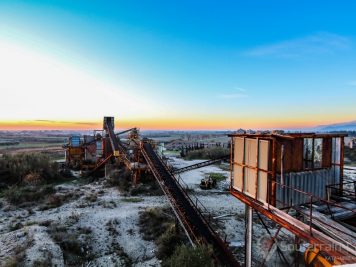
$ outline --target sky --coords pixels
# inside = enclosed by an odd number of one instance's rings
[[[134,1],[90,1],[86,0],[34,1],[0,0],[0,129],[91,129],[101,127],[102,116],[115,116],[117,128],[136,126],[142,129],[227,130],[242,128],[263,129],[297,129],[356,120],[356,1],[257,0],[247,1]]]

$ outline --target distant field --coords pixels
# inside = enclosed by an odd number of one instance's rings
[[[63,142],[54,143],[50,142],[51,143],[41,142],[23,142],[23,143],[11,145],[8,145],[0,146],[0,151],[3,150],[8,150],[26,148],[36,148],[45,147],[62,146],[63,144]]]
[[[46,142],[42,140],[40,142],[36,141],[21,142],[20,144],[14,145],[10,145],[0,146],[0,154],[9,154],[32,153],[42,153],[47,155],[54,160],[59,160],[64,159],[64,150],[62,147],[64,143],[65,142],[53,142],[53,140],[49,140],[49,142]]]

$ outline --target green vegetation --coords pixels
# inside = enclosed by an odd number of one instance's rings
[[[28,247],[32,244],[33,240],[31,237],[27,237],[27,238],[25,241],[20,244],[16,245],[16,246],[12,252],[12,255],[8,257],[2,262],[0,263],[1,265],[0,266],[6,267],[10,267],[25,266],[25,262],[26,254],[25,252]]]
[[[230,153],[229,149],[220,147],[215,147],[211,148],[207,148],[189,151],[188,152],[186,156],[184,158],[188,160],[199,159],[214,159],[222,157],[229,154]]]
[[[48,198],[48,207],[55,207],[61,205],[62,200],[55,197],[47,198],[55,193],[54,185],[64,179],[59,170],[59,167],[57,163],[50,160],[48,156],[41,154],[19,154],[14,156],[6,155],[0,159],[0,196],[3,196],[6,200],[15,205],[31,203],[42,201]]]
[[[55,193],[55,191],[53,187],[53,185],[35,186],[19,186],[15,185],[4,191],[3,194],[6,200],[13,204],[17,205],[23,203],[33,202],[37,202],[44,199],[47,196],[51,194]]]
[[[156,196],[163,195],[163,192],[158,184],[155,180],[151,180],[149,181],[142,181],[142,183],[137,186],[133,187],[130,191],[130,195],[133,196],[143,195],[150,196]]]
[[[356,165],[356,148],[351,149],[347,146],[346,145],[344,151],[345,159],[345,163],[347,159],[351,165]]]
[[[106,180],[108,185],[118,187],[118,189],[122,192],[126,193],[130,191],[129,190],[131,186],[131,173],[127,171],[121,170],[116,170],[112,172]]]
[[[224,174],[218,173],[211,172],[213,173],[208,173],[208,178],[215,180],[217,182],[223,181],[226,180],[227,177]]]
[[[41,154],[19,154],[15,155],[5,155],[0,158],[0,170],[2,174],[1,179],[9,184],[16,184],[26,182],[32,182],[43,179],[47,182],[51,182],[59,178],[60,178],[59,171],[59,167],[56,162],[52,162],[48,156]]]
[[[125,198],[121,201],[127,202],[136,203],[144,201],[144,200],[143,198],[133,197],[131,198]]]
[[[177,231],[176,226],[172,224],[169,228],[167,228],[165,232],[156,240],[157,247],[157,251],[156,253],[158,258],[164,260],[164,261],[168,260],[175,250],[180,244],[184,244],[182,238]]]
[[[155,208],[146,209],[146,210],[140,214],[139,223],[140,229],[143,234],[143,238],[146,240],[152,240],[156,243],[157,247],[156,255],[162,262],[162,266],[179,266],[177,265],[181,259],[180,256],[174,256],[174,254],[181,255],[182,257],[186,257],[176,250],[180,250],[180,246],[184,246],[188,241],[183,232],[176,223],[173,215],[169,209]],[[208,262],[212,259],[209,255],[207,260],[205,259],[202,261],[198,261],[198,263],[203,263]],[[190,262],[187,261],[185,266],[211,266],[209,265],[189,265]],[[189,256],[189,259],[195,260],[194,256]],[[200,250],[196,251],[200,253],[197,257],[201,256]]]
[[[181,245],[176,248],[172,256],[167,260],[162,262],[162,267],[202,267],[200,266],[209,267],[213,267],[214,263],[212,259],[212,251],[211,247],[202,246],[198,246],[195,248],[189,247],[185,245]]]
[[[140,213],[139,221],[139,225],[141,230],[141,232],[143,235],[143,239],[148,240],[157,240],[167,229],[171,227],[172,224],[174,224],[174,219],[167,214],[168,211],[161,208],[149,208],[144,211]]]
[[[74,229],[70,228],[66,225],[51,224],[48,229],[50,235],[57,244],[61,247],[63,254],[64,260],[67,266],[81,266],[86,265],[87,262],[92,260],[94,257],[91,247],[89,246],[91,237],[91,229]],[[73,221],[76,222],[76,220]]]

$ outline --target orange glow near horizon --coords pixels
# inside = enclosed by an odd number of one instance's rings
[[[243,118],[245,119],[228,117],[223,118],[210,116],[207,118],[200,118],[196,117],[186,118],[162,118],[122,120],[118,119],[116,121],[116,128],[124,129],[126,128],[137,127],[143,130],[235,130],[240,128],[247,129],[297,129],[313,127],[323,124],[336,123],[339,121],[324,121],[320,119],[312,122],[308,121],[303,118],[294,119],[288,121],[281,118],[272,119],[250,118]],[[102,121],[97,120],[89,121],[62,121],[40,120],[25,120],[21,121],[0,121],[0,130],[8,130],[12,131],[27,130],[85,130],[102,129]]]

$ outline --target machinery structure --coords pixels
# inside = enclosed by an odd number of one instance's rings
[[[270,219],[294,234],[299,239],[305,240],[310,246],[305,253],[305,262],[313,266],[330,266],[356,262],[356,236],[351,224],[348,228],[349,221],[355,223],[356,206],[355,197],[343,175],[344,166],[343,159],[344,135],[308,134],[239,134],[231,135],[231,154],[218,159],[210,160],[179,169],[175,169],[167,165],[156,150],[156,143],[146,138],[141,138],[138,129],[134,128],[115,133],[114,117],[104,117],[103,130],[97,130],[90,136],[72,136],[66,146],[66,164],[71,168],[77,168],[90,176],[105,171],[109,166],[130,171],[133,184],[138,184],[143,173],[149,173],[156,180],[167,197],[179,223],[193,246],[197,244],[208,244],[213,248],[215,261],[224,266],[240,266],[225,239],[212,226],[213,218],[199,200],[187,192],[187,187],[178,174],[184,172],[210,165],[230,158],[231,168],[231,194],[246,204],[246,266],[251,266],[252,222],[253,211]],[[276,242],[275,236],[272,242]]]
[[[290,134],[273,133],[271,134],[236,134],[230,135],[233,146],[231,146],[231,194],[246,204],[246,266],[251,266],[252,217],[253,211],[263,215],[294,234],[297,239],[305,240],[309,246],[305,254],[305,262],[313,266],[330,266],[356,262],[356,235],[355,231],[356,205],[355,191],[346,187],[350,182],[344,180],[344,134],[328,134],[302,133]],[[272,244],[277,241],[275,235]]]
[[[103,131],[94,131],[94,136],[81,138],[77,136],[69,138],[69,144],[65,145],[66,153],[66,162],[68,166],[77,168],[83,170],[88,174],[94,174],[106,168],[108,164],[131,171],[132,177],[133,184],[137,184],[140,178],[141,172],[150,172],[156,180],[167,197],[174,212],[181,226],[186,234],[192,245],[203,244],[211,245],[214,251],[214,259],[223,266],[239,266],[238,262],[232,253],[227,242],[221,238],[217,231],[212,228],[212,217],[199,200],[190,195],[186,191],[186,186],[180,178],[175,176],[173,169],[166,164],[158,155],[155,149],[156,146],[154,142],[145,138],[141,139],[139,135],[138,129],[134,128],[118,133],[114,132],[114,117],[104,117]],[[94,156],[89,160],[86,156],[91,146],[93,150],[90,151]],[[120,138],[120,134],[129,133],[126,139]],[[186,171],[200,167],[195,165],[183,171]],[[205,163],[208,165],[216,163],[216,161]],[[92,145],[95,144],[96,151]]]

